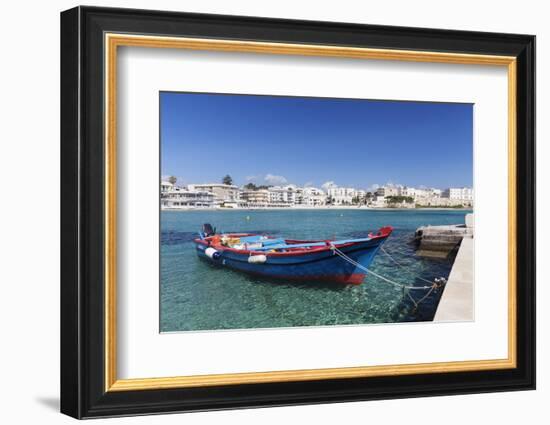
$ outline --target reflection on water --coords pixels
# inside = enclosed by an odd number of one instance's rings
[[[305,282],[296,283],[252,277],[239,272],[214,266],[197,258],[192,241],[203,223],[209,222],[220,231],[260,233],[296,239],[341,239],[361,237],[383,226],[392,225],[395,230],[383,247],[404,267],[398,266],[380,251],[371,265],[372,271],[404,284],[419,286],[426,285],[417,276],[430,280],[437,277],[448,277],[453,261],[416,257],[412,241],[416,228],[422,225],[462,224],[467,211],[427,210],[374,211],[370,210],[265,210],[249,211],[237,210],[232,211],[187,211],[161,212],[161,331],[176,331],[337,325],[421,321],[432,320],[441,292],[433,293],[417,310],[401,290],[368,275],[360,286]],[[423,292],[414,290],[417,299]]]

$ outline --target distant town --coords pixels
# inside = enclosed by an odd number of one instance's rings
[[[178,185],[176,177],[170,177],[161,181],[160,205],[162,210],[180,210],[210,208],[245,209],[278,208],[441,208],[473,208],[473,189],[468,187],[457,187],[444,189],[421,187],[413,187],[390,183],[367,191],[350,187],[341,187],[333,183],[328,183],[319,188],[310,186],[302,187],[292,184],[282,186],[260,185],[249,183],[240,187],[234,184],[231,176],[227,175],[218,183]]]

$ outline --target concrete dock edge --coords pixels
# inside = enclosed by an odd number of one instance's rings
[[[474,320],[474,290],[473,281],[474,269],[473,265],[474,259],[474,240],[472,236],[466,236],[462,240],[447,283],[443,291],[434,319],[435,322],[456,321],[469,321]]]

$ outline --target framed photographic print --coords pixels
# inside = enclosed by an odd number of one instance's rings
[[[534,36],[86,7],[78,7],[61,13],[61,159],[62,165],[61,412],[79,418],[531,389],[535,387],[535,329]]]

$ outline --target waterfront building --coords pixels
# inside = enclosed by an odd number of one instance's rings
[[[354,197],[354,199],[356,199],[358,203],[364,203],[367,193],[365,190],[355,190]]]
[[[403,186],[398,186],[398,196],[408,196],[413,197],[415,189],[411,187]]]
[[[189,190],[189,189],[176,186],[168,182],[161,182],[161,197],[160,199],[161,209],[173,209],[204,208],[210,208],[214,206],[214,196],[211,192],[195,190]]]
[[[398,195],[396,196],[401,196],[410,197],[414,199],[418,198],[417,197],[421,192],[421,190],[419,190],[413,187],[403,186],[399,186],[398,189]]]
[[[443,191],[442,197],[450,199],[455,201],[459,201],[472,203],[474,194],[473,193],[473,188],[464,187],[462,188],[448,188]]]
[[[374,195],[379,196],[385,197],[392,196],[399,196],[401,193],[402,186],[387,185],[386,186],[382,186],[377,188]]]
[[[416,200],[430,198],[432,193],[429,188],[416,188],[414,189],[415,195],[412,197]]]
[[[412,199],[417,200],[442,197],[441,196],[442,191],[439,189],[421,187],[423,188],[417,188],[405,186],[396,186],[397,191],[397,195],[392,196],[404,196],[414,198]]]
[[[302,189],[301,194],[302,192],[301,203],[303,205],[309,206],[311,207],[322,206],[326,205],[327,196],[324,191],[318,188],[312,187],[307,187]]]
[[[357,196],[356,193],[357,193],[356,189],[352,188],[340,187],[330,187],[328,190],[328,195],[331,199],[333,205],[350,205],[353,203],[353,199]]]
[[[383,208],[387,207],[387,202],[385,196],[381,195],[375,195],[371,200],[370,205],[371,207],[376,208]]]
[[[171,183],[167,181],[161,181],[161,194],[164,193],[171,191],[174,187],[174,184]]]
[[[241,201],[248,207],[267,207],[270,202],[270,194],[269,190],[265,189],[259,190],[243,190],[240,194]]]
[[[188,186],[189,190],[205,191],[212,193],[217,204],[222,204],[225,202],[234,202],[239,200],[239,188],[234,185],[229,185],[218,183],[211,183],[209,184],[193,184]]]
[[[296,186],[292,185],[288,185],[283,187],[279,186],[268,187],[269,197],[269,203],[275,205],[286,204],[289,206],[295,205],[296,201]]]
[[[412,198],[415,203],[406,203],[406,207],[416,204],[423,206],[447,206],[447,201],[439,201],[443,194],[442,190],[435,188],[430,188],[422,187],[418,188],[399,185],[388,184],[388,185],[378,188],[375,193],[375,197],[386,197],[399,196]],[[374,200],[370,202],[370,204],[378,207],[382,206],[382,201]]]
[[[297,205],[303,205],[305,202],[304,195],[305,191],[307,188],[296,187],[295,189],[294,198],[294,204]]]

